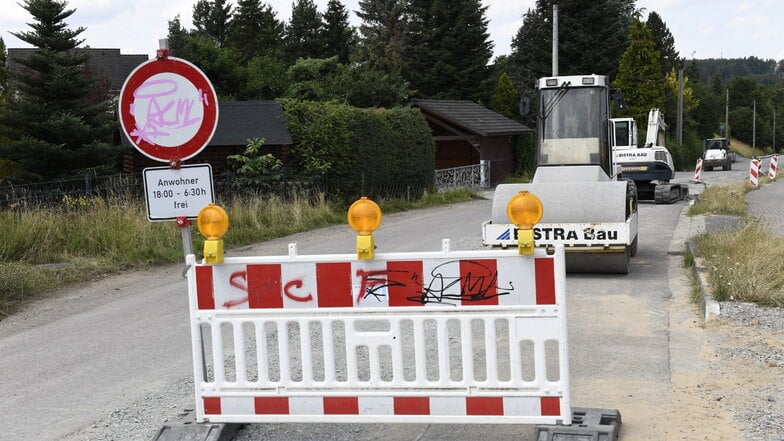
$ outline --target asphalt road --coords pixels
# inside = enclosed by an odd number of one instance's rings
[[[37,302],[23,312],[0,322],[0,397],[0,440],[148,440],[163,422],[177,418],[185,408],[193,406],[192,372],[185,282],[179,265],[113,277],[65,290],[54,298]],[[669,439],[660,416],[665,413],[677,418],[680,410],[672,403],[672,372],[690,363],[689,337],[671,326],[672,303],[677,299],[688,298],[690,287],[678,256],[667,255],[685,201],[674,205],[640,204],[640,246],[629,275],[568,275],[567,282],[573,406],[619,409],[622,414],[624,439]],[[491,214],[491,199],[386,216],[375,240],[382,252],[439,250],[442,238],[451,238],[453,249],[477,249],[481,247],[481,222]],[[254,425],[241,429],[237,440],[266,439],[316,440],[327,439],[428,440],[531,439],[532,427],[469,425],[346,425],[322,424]],[[300,254],[344,253],[353,251],[355,234],[346,226],[341,225],[232,251],[232,255],[285,255],[288,242],[297,242]],[[744,167],[739,164],[730,172],[704,172],[703,179],[728,179]],[[683,182],[693,179],[693,174],[681,173],[678,179]]]

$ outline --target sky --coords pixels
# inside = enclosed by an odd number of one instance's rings
[[[644,8],[643,17],[655,10],[661,17],[674,36],[676,49],[682,57],[699,59],[714,58],[740,58],[754,56],[763,59],[784,60],[784,1],[778,0],[636,0],[637,8]],[[124,54],[146,54],[153,57],[159,46],[158,39],[166,37],[168,21],[179,15],[182,23],[187,29],[192,27],[191,17],[194,0],[67,0],[68,7],[77,11],[65,21],[71,30],[80,26],[88,29],[79,36],[85,40],[84,44],[94,48],[120,48]],[[483,5],[487,6],[488,30],[494,46],[494,56],[510,53],[512,40],[522,24],[524,13],[535,5],[535,0],[482,0]],[[0,0],[0,35],[8,48],[31,47],[8,32],[31,31],[27,23],[33,21],[29,13],[20,6],[21,0]],[[273,6],[279,20],[288,21],[293,0],[261,0]],[[350,12],[351,25],[358,26],[360,22],[353,11],[358,10],[358,0],[342,0]],[[314,0],[320,11],[324,12],[328,0]],[[558,36],[562,40],[568,38],[568,29],[561,29]]]

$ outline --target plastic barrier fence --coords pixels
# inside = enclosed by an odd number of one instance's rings
[[[362,422],[571,424],[563,248],[559,246],[552,256],[538,249],[533,256],[521,256],[514,250],[455,252],[445,240],[441,252],[378,254],[374,260],[357,260],[355,255],[297,255],[296,246],[290,244],[288,256],[227,258],[219,265],[197,264],[193,255],[187,257],[197,416],[198,421],[238,423],[265,422]]]

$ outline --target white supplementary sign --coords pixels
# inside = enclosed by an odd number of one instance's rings
[[[179,217],[195,218],[203,207],[214,202],[214,194],[211,165],[207,164],[200,164],[173,169],[169,167],[156,167],[144,169],[144,182],[148,219],[152,221],[160,221],[173,220]]]

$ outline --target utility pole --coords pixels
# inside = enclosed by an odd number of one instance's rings
[[[776,110],[774,107],[773,112],[773,154],[777,153],[776,144]]]
[[[559,76],[558,63],[558,5],[553,3],[553,18],[552,41],[552,76]]]
[[[683,91],[684,87],[683,70],[681,67],[678,72],[678,92],[677,115],[677,122],[676,137],[676,141],[678,145],[683,145]]]
[[[756,100],[753,100],[753,144],[752,157],[756,156],[755,155],[756,143]]]
[[[725,110],[725,136],[729,142],[730,137],[729,130],[728,118],[729,98],[729,88],[726,89]]]

